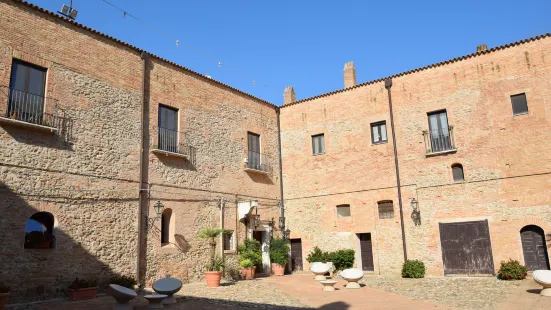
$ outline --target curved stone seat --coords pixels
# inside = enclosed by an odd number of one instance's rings
[[[352,288],[357,289],[355,288],[360,288],[358,281],[362,279],[364,275],[363,270],[355,268],[350,268],[352,269],[347,269],[343,271],[340,273],[341,277],[347,281],[348,282],[346,286],[346,288]]]
[[[153,294],[151,295],[145,295],[144,297],[149,303],[147,309],[164,309],[164,307],[162,303],[165,298],[169,296],[162,294]]]
[[[109,284],[109,293],[117,302],[114,309],[117,310],[132,310],[132,306],[128,302],[137,296],[136,292],[132,290],[122,286],[115,284]]]
[[[542,286],[543,287],[540,293],[541,296],[546,296],[551,297],[551,271],[549,270],[537,270],[533,272],[532,276],[535,282]]]
[[[335,280],[323,280],[319,282],[323,285],[323,291],[335,291],[334,285],[338,282]]]
[[[315,280],[321,281],[322,280],[326,280],[326,277],[323,275],[329,272],[330,267],[328,264],[319,262],[313,262],[310,267],[310,271],[314,273],[315,275]]]
[[[173,295],[180,290],[182,286],[182,282],[179,279],[171,278],[168,274],[167,277],[158,280],[154,282],[152,287],[155,292],[159,294],[167,295],[167,297],[163,300],[162,304],[175,304],[176,300]]]

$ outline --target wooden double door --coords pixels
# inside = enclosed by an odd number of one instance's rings
[[[360,252],[362,264],[362,271],[374,271],[374,265],[372,245],[371,233],[359,233],[358,237],[360,241]]]
[[[549,264],[547,248],[544,231],[539,227],[534,225],[530,225],[525,227],[521,231],[521,238],[524,257],[524,261],[527,268],[532,271],[544,269],[545,270],[549,269]]]

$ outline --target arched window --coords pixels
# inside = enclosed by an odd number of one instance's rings
[[[454,182],[463,181],[464,181],[464,174],[463,167],[462,165],[457,163],[458,164],[453,164],[452,167],[453,178]]]
[[[162,214],[161,225],[161,244],[167,244],[171,242],[172,242],[173,237],[174,233],[174,220],[171,209],[165,209]]]
[[[47,212],[38,212],[34,214],[27,220],[25,230],[25,238],[24,249],[40,249],[55,248],[55,237],[53,233],[54,221],[54,217],[51,213]]]

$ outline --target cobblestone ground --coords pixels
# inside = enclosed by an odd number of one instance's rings
[[[406,296],[416,299],[429,301],[446,306],[461,309],[498,309],[503,303],[505,298],[516,290],[523,284],[523,281],[501,281],[491,277],[472,278],[460,277],[431,277],[420,279],[408,279],[396,277],[367,277],[360,281],[370,287],[391,292],[397,294]]]
[[[185,284],[176,296],[178,303],[169,307],[175,310],[184,309],[203,310],[226,309],[279,309],[283,310],[292,309],[309,309],[296,299],[286,295],[271,284],[264,282],[260,279],[249,281],[225,282],[221,287],[215,288],[207,288],[205,283],[201,282],[188,284]],[[75,301],[62,300],[8,307],[6,310],[71,310],[75,309],[82,310],[112,310],[115,304],[114,299],[108,296],[103,296],[91,300]],[[147,309],[147,301],[142,297],[137,297],[131,303],[135,310]]]

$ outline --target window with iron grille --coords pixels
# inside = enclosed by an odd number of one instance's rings
[[[463,166],[460,164],[453,164],[452,167],[453,178],[455,182],[462,181],[464,181],[464,175]]]
[[[519,115],[528,113],[527,101],[525,93],[521,93],[523,94],[512,95],[511,98],[512,107],[513,111],[513,115]]]
[[[317,135],[313,135],[312,138],[312,147],[313,155],[325,154],[325,147],[324,134],[319,134]]]
[[[233,241],[234,236],[234,232],[230,230],[231,231],[226,231],[223,236],[224,238],[224,243],[223,241],[224,249],[225,251],[229,251],[234,250]]]
[[[44,110],[46,75],[46,69],[18,60],[13,59],[9,90],[9,97],[7,113],[6,117],[26,122],[41,124],[44,117]]]
[[[342,205],[339,205],[335,208],[337,208],[337,217],[343,218],[344,217],[350,217],[351,215],[350,209],[350,205],[346,204]]]
[[[159,105],[158,114],[158,145],[157,147],[161,150],[177,153],[179,145],[178,128],[178,109],[177,109],[163,105]]]
[[[371,126],[371,131],[372,143],[375,144],[387,143],[388,141],[387,136],[386,125],[386,121],[381,121],[383,122],[372,123]]]
[[[391,201],[379,201],[378,204],[379,219],[390,219],[394,218],[394,213],[393,202]]]

